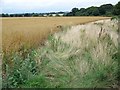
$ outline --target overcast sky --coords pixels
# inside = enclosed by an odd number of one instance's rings
[[[120,0],[0,0],[0,1],[2,8],[2,12],[5,13],[28,13],[26,12],[34,13],[32,12],[37,13],[51,12],[66,11],[70,11],[73,7],[84,8],[91,6],[99,6],[103,4],[107,4],[110,3],[114,5]]]

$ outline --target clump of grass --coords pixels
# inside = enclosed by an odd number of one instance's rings
[[[117,52],[117,49],[109,36],[104,39],[98,38],[96,42],[93,43],[88,37],[86,40],[86,36],[84,32],[82,38],[83,39],[85,39],[81,42],[84,43],[84,46],[79,48],[78,47],[74,47],[61,41],[58,37],[57,40],[54,36],[50,36],[45,47],[41,48],[38,52],[41,56],[40,55],[39,59],[41,62],[41,67],[42,65],[41,72],[44,77],[45,77],[44,81],[45,83],[48,82],[45,87],[64,88],[92,88],[97,87],[101,88],[108,87],[117,87],[118,65],[117,59],[115,57],[114,59],[114,54],[118,53]],[[34,81],[29,81],[29,83],[35,82],[36,80],[32,79]],[[43,84],[42,82],[41,84],[40,85],[36,85],[34,86],[38,87]],[[40,84],[41,81],[38,80],[37,82],[39,82]],[[29,87],[30,83],[28,86]]]
[[[71,43],[71,45],[62,41],[60,38],[50,37],[46,46],[42,48],[42,51],[44,51],[44,55],[43,53],[41,57],[42,62],[46,62],[46,64],[42,71],[43,74],[50,80],[53,87],[58,87],[63,88],[67,87],[70,88],[80,87],[84,88],[99,87],[117,87],[118,67],[118,59],[114,57],[118,52],[118,45],[115,45],[115,44],[109,33],[107,31],[101,32],[100,31],[101,35],[93,38],[94,37],[90,37],[88,33],[85,32],[88,32],[84,30],[79,34],[81,34],[80,41],[81,43],[78,42],[78,44],[81,44],[80,47],[74,47]]]
[[[31,77],[31,79],[27,81],[26,82],[22,87],[25,88],[45,88],[49,87],[50,89],[51,86],[49,82],[49,80],[47,80],[45,76],[41,74],[40,75],[36,75],[33,77]]]

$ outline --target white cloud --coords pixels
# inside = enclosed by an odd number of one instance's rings
[[[17,7],[21,6],[21,8],[24,7],[29,7],[27,8],[32,7],[34,7],[32,8],[39,6],[40,7],[49,6],[55,3],[57,1],[55,0],[51,0],[51,3],[50,0],[35,0],[37,1],[33,0],[4,0],[4,6],[8,6],[6,5],[10,6],[8,5],[13,6],[19,6]]]
[[[118,2],[120,0],[3,0],[3,5],[2,5],[4,13],[5,12],[9,12],[7,13],[11,12],[15,13],[13,12],[37,12],[35,11],[42,12],[40,11],[44,12],[49,11],[55,11],[53,10],[57,11],[64,10],[69,10],[74,7],[80,7],[78,8],[83,7],[85,7],[95,5],[97,6],[105,3],[113,3],[113,4]]]

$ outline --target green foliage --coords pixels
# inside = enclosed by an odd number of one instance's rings
[[[120,15],[120,1],[115,5],[113,13],[116,15]]]
[[[4,75],[5,73],[5,77],[3,79],[3,87],[8,87],[10,88],[19,87],[19,85],[24,84],[26,80],[28,80],[32,76],[36,74],[37,74],[37,69],[38,67],[34,59],[36,54],[35,55],[35,51],[33,51],[29,52],[27,55],[26,53],[26,57],[22,58],[24,57],[20,55],[22,54],[18,52],[8,55],[4,55],[3,58],[3,72],[5,72]]]
[[[102,5],[99,7],[99,11],[101,15],[106,15],[107,12],[112,12],[113,8],[113,5],[111,4],[104,4],[106,5]]]
[[[90,7],[86,9],[88,10],[87,11],[88,15],[93,16],[98,16],[99,14],[99,12],[98,7]]]
[[[112,16],[116,13],[119,13],[119,8],[118,10],[119,6],[119,2],[115,7],[111,4],[106,4],[99,6],[101,7],[96,7],[92,6],[85,9],[86,8],[77,9],[79,8],[73,8],[70,13],[67,14],[67,16]],[[114,10],[114,8],[115,8],[115,9]],[[114,12],[114,13],[113,14],[113,12]]]
[[[72,11],[74,17],[75,15],[75,13],[80,9],[76,8],[73,8]]]
[[[31,78],[27,81],[26,82],[22,87],[27,88],[49,88],[51,87],[47,85],[50,85],[49,81],[46,79],[44,75],[35,75],[35,76]]]

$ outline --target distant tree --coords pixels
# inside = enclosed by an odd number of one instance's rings
[[[105,15],[108,16],[113,16],[113,11],[109,12],[107,10]]]
[[[100,15],[99,10],[97,7],[93,9],[92,15],[95,16],[99,16]]]
[[[7,14],[3,14],[0,16],[5,17],[9,17],[11,15]]]
[[[99,11],[100,15],[106,15],[107,12],[112,12],[114,7],[112,4],[103,4],[105,5],[101,5],[99,8]]]
[[[86,9],[84,8],[82,8],[76,12],[75,15],[76,16],[84,16],[86,11]]]
[[[81,16],[81,12],[79,11],[75,13],[75,16]]]
[[[14,17],[20,17],[20,14],[14,14]]]
[[[14,17],[14,15],[12,14],[10,14],[10,17]]]
[[[98,16],[99,15],[99,11],[98,7],[91,6],[93,7],[90,7],[86,9],[86,13],[85,14],[89,16]]]
[[[79,11],[79,9],[77,8],[73,8],[71,12],[72,12],[73,16],[75,16],[75,13]]]
[[[30,16],[37,17],[40,15],[38,13],[32,13],[32,15]]]
[[[85,8],[81,8],[80,11],[82,13],[83,13],[87,10]]]
[[[5,14],[2,13],[2,17],[5,17]]]
[[[33,16],[29,13],[25,13],[24,16],[26,17],[28,17]]]
[[[70,12],[65,15],[67,16],[73,16],[73,14],[74,13]]]
[[[61,14],[65,13],[61,11],[56,14]]]
[[[115,5],[113,13],[115,15],[120,15],[120,1]]]

